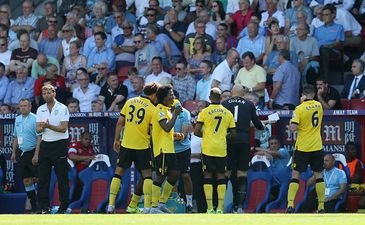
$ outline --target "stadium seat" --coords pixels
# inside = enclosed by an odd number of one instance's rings
[[[118,82],[121,83],[128,78],[128,70],[132,67],[128,66],[123,67],[119,68],[118,73]]]
[[[58,206],[60,205],[59,196],[59,192],[57,178],[57,177],[53,167],[51,173],[50,187],[49,191],[50,197],[50,203],[51,207]],[[75,167],[74,162],[68,159],[68,163],[70,167],[68,172],[69,184],[70,190],[69,194],[69,198],[71,199],[75,188],[75,184],[77,175],[77,172]]]
[[[244,212],[256,212],[256,213],[260,212],[262,208],[268,201],[270,196],[271,182],[272,172],[270,166],[270,162],[263,156],[256,155],[252,158],[250,167],[248,171],[247,177],[248,181],[248,187],[246,196],[244,204]]]
[[[342,194],[341,199],[336,203],[335,210],[336,213],[342,212],[344,209],[348,194],[350,177],[350,171],[347,165],[346,159],[344,155],[339,153],[335,153],[331,155],[333,155],[336,161],[336,166],[342,165],[341,166],[346,175],[347,179],[347,181],[346,190],[344,194]]]
[[[345,98],[341,98],[340,102],[341,100],[342,109],[349,110],[347,109],[351,109],[351,101],[350,100]]]
[[[106,211],[102,208],[108,200],[109,189],[111,180],[113,175],[113,170],[111,166],[110,161],[108,156],[104,154],[100,154],[96,156],[96,159],[91,162],[88,168],[84,169],[79,175],[80,180],[83,182],[83,188],[81,196],[79,200],[74,202],[69,205],[69,207],[73,212],[77,212],[80,210],[87,210],[91,212],[97,212]]]
[[[280,184],[279,194],[277,198],[273,201],[267,204],[266,209],[265,207],[265,212],[276,213],[281,213],[285,212],[287,205],[287,195],[290,181],[291,177],[291,171],[292,173],[291,166],[292,159],[291,157],[286,167],[272,177]]]
[[[190,112],[191,112],[198,109],[198,101],[196,100],[190,100],[186,101],[183,103],[183,107],[186,109]]]
[[[365,108],[365,99],[352,99],[351,102],[351,109],[358,110],[362,110],[360,109],[364,110]]]

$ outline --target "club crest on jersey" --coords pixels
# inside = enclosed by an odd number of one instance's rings
[[[165,113],[164,112],[160,112],[159,115],[160,119],[161,118],[165,117]]]

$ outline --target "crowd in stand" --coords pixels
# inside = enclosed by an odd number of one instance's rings
[[[365,14],[365,1],[313,0],[232,0],[228,1],[196,0],[115,0],[111,1],[101,0],[73,1],[75,0],[48,1],[44,3],[44,14],[36,14],[32,1],[25,0],[22,5],[22,16],[13,17],[10,7],[5,4],[0,6],[0,93],[1,113],[18,112],[19,99],[26,98],[34,102],[35,108],[42,104],[41,87],[46,83],[50,83],[57,88],[57,100],[69,105],[78,104],[73,110],[82,112],[97,111],[119,111],[126,100],[139,94],[144,83],[153,81],[172,84],[181,96],[181,102],[192,100],[208,100],[208,93],[211,87],[218,87],[223,91],[230,90],[234,83],[243,85],[249,91],[259,96],[259,108],[286,109],[294,109],[299,103],[299,88],[308,82],[318,86],[317,98],[326,109],[341,109],[340,98],[360,98],[364,96],[365,81],[362,77],[364,69],[364,56],[358,55],[352,63],[351,76],[345,78],[344,88],[341,94],[327,84],[334,78],[330,68],[334,59],[341,64],[349,57],[343,54],[347,47],[358,46],[362,48],[361,21]],[[236,50],[231,54],[227,54],[231,48]]]

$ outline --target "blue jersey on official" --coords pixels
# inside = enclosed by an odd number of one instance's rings
[[[177,132],[181,133],[182,131],[182,126],[185,125],[190,126],[190,118],[191,120],[190,112],[184,108],[183,109],[183,110],[179,115],[174,126],[174,132]],[[177,153],[185,151],[189,149],[190,147],[190,141],[189,137],[184,137],[186,138],[182,141],[174,141],[175,153]]]
[[[16,117],[15,121],[14,132],[13,134],[14,138],[17,138],[18,142],[19,149],[23,152],[34,150],[36,146],[37,141],[36,124],[36,116],[34,113],[30,113],[26,116],[20,115]]]

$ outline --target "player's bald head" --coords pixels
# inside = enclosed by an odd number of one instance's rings
[[[246,94],[245,90],[243,86],[239,84],[235,84],[232,89],[231,92],[233,97],[234,96],[238,96],[242,97]]]

